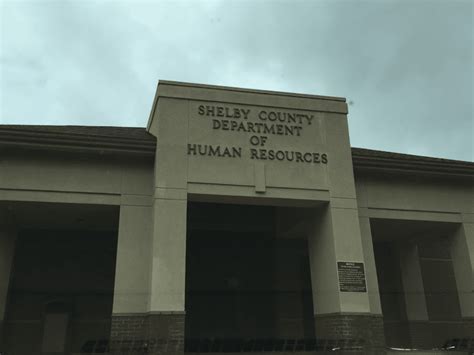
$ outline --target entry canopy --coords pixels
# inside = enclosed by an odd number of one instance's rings
[[[146,130],[157,137],[157,163],[156,186],[164,188],[185,189],[192,195],[227,195],[256,198],[279,198],[293,200],[328,201],[330,195],[348,198],[355,198],[352,162],[347,123],[347,105],[344,98],[293,94],[164,81],[160,80]]]

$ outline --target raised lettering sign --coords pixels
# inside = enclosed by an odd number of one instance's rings
[[[270,149],[265,146],[273,136],[301,137],[304,128],[311,125],[314,119],[312,114],[279,110],[258,109],[254,111],[250,108],[240,108],[216,105],[198,105],[197,109],[198,117],[206,118],[210,129],[230,132],[247,135],[251,146],[248,150],[246,156],[253,160],[282,161],[311,164],[328,164],[328,153],[309,151],[300,151],[288,149]],[[229,158],[242,158],[243,147],[205,144],[198,144],[190,142],[188,146],[187,155]]]

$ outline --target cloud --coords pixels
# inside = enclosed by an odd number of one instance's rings
[[[355,103],[350,106],[349,120],[352,145],[377,149],[469,160],[473,160],[473,109],[472,105],[473,63],[472,5],[470,1],[422,1],[346,1],[241,1],[131,2],[100,1],[2,2],[1,111],[0,123],[145,126],[158,79],[164,79],[325,95],[346,96]]]

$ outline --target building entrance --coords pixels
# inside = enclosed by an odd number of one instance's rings
[[[464,329],[454,267],[457,261],[453,256],[453,238],[459,226],[453,223],[401,220],[375,219],[371,221],[380,297],[384,320],[385,339],[388,347],[425,349],[456,348],[460,339],[470,336]]]
[[[117,242],[117,227],[118,210],[109,206],[88,206],[82,205],[18,203],[8,205],[18,224],[18,228],[15,243],[3,328],[3,348],[6,354],[28,355],[33,354],[76,354],[93,351],[97,352],[106,351],[110,332]]]
[[[186,330],[185,335],[187,339],[223,338],[228,339],[276,339],[314,337],[314,326],[309,265],[306,238],[285,238],[280,235],[276,216],[278,212],[278,207],[197,203],[189,203],[188,215],[187,257],[186,270]]]

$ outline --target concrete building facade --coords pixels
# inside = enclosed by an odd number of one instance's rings
[[[383,353],[389,348],[441,348],[454,339],[464,339],[467,350],[474,333],[474,163],[350,148],[346,99],[160,81],[146,128],[0,125],[0,350],[10,354],[102,352],[139,354],[278,351],[282,353],[338,349],[344,352]]]

